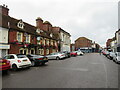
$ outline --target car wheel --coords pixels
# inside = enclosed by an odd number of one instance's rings
[[[56,60],[60,60],[60,58],[58,57],[56,57]]]
[[[12,66],[12,70],[15,71],[19,70],[18,69],[16,65],[14,63]]]
[[[42,63],[42,65],[45,65],[45,63]]]
[[[35,66],[35,62],[33,61],[31,61],[31,66]]]

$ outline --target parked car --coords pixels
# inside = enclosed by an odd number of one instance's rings
[[[48,59],[54,59],[59,60],[65,58],[65,54],[60,52],[55,52],[57,53],[52,53],[46,56]]]
[[[72,56],[77,56],[77,52],[75,51],[73,51],[69,54]]]
[[[7,73],[8,73],[8,72],[10,68],[10,61],[9,61],[5,59],[0,59],[0,72]]]
[[[103,55],[106,55],[106,52],[103,50],[101,51]]]
[[[25,55],[30,59],[32,66],[40,65],[44,65],[47,61],[48,63],[48,58],[44,56],[39,55],[27,54],[29,55]]]
[[[113,61],[117,62],[115,63],[120,63],[120,52],[116,52],[114,56],[113,57]]]
[[[115,55],[115,53],[113,52],[109,52],[108,56],[107,56],[111,61]]]
[[[76,55],[83,55],[83,52],[79,50],[80,51],[74,51],[78,54]]]
[[[103,50],[102,52],[104,56],[108,57],[109,53],[109,51],[105,50],[106,51]]]
[[[61,52],[64,53],[66,58],[69,58],[70,56],[70,52],[66,51]]]
[[[5,59],[10,61],[11,69],[15,70],[14,71],[18,70],[18,68],[27,68],[28,66],[28,69],[31,65],[31,62],[27,57],[26,55],[16,54],[9,54],[5,56],[4,55],[4,59]]]

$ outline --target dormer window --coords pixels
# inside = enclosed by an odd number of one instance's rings
[[[25,26],[22,20],[20,20],[17,25],[18,28],[23,29],[24,29],[24,25]]]
[[[37,29],[36,32],[39,33],[43,32],[43,30]]]

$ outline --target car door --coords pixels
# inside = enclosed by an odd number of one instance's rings
[[[3,58],[5,59],[9,61],[10,61],[11,68],[12,68],[12,64],[16,63],[16,60],[14,55],[8,55]]]
[[[54,55],[52,53],[48,55],[47,56],[48,59],[52,59],[52,55]]]

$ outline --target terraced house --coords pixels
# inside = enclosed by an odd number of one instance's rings
[[[53,52],[58,52],[58,44],[59,38],[58,34],[55,34],[52,30],[52,26],[48,21],[42,22],[44,21],[40,18],[37,18],[36,21],[36,26],[31,25],[25,22],[24,23],[22,19],[16,19],[12,17],[9,16],[9,9],[5,6],[0,6],[1,9],[1,13],[0,13],[2,17],[2,22],[0,27],[5,29],[8,30],[8,34],[6,36],[8,35],[8,44],[10,44],[10,48],[9,47],[6,49],[9,49],[8,52],[10,54],[37,54],[44,55],[49,54]]]

